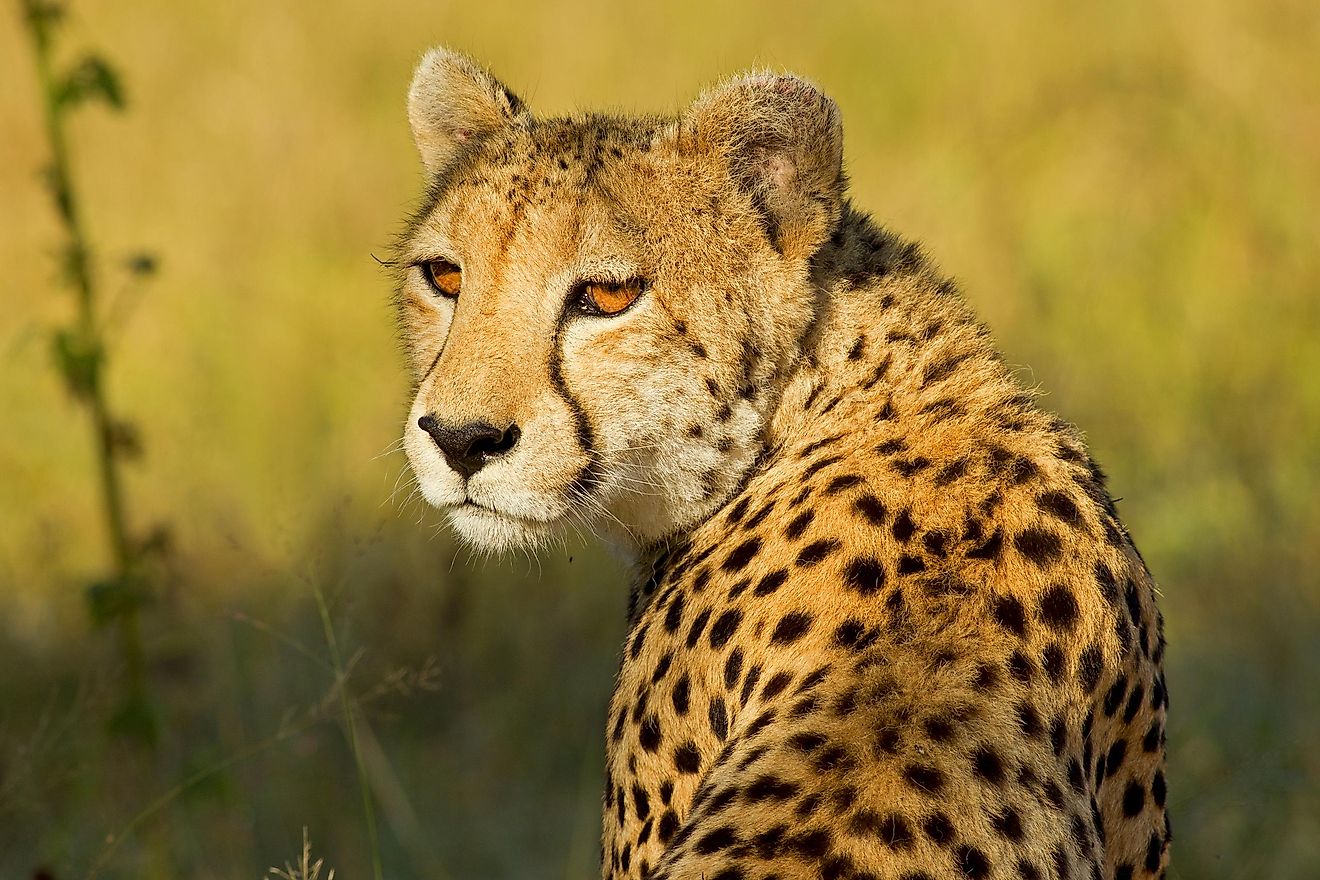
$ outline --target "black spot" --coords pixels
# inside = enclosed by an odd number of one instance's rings
[[[886,726],[877,731],[875,739],[875,752],[877,756],[896,754],[900,744],[901,738],[897,729],[892,726]]]
[[[815,516],[815,509],[808,508],[801,512],[792,519],[786,528],[784,533],[786,538],[790,540],[798,540],[812,522]]]
[[[760,664],[755,664],[749,670],[743,682],[740,695],[740,701],[745,704],[756,685],[759,681],[762,672],[762,668]]]
[[[831,842],[831,835],[826,830],[817,829],[800,834],[787,841],[787,845],[806,859],[819,860],[830,850]]]
[[[1066,878],[1070,877],[1071,866],[1069,857],[1066,851],[1061,847],[1055,847],[1052,853],[1052,858],[1054,863],[1056,876],[1059,878]]]
[[[732,608],[725,611],[711,626],[709,634],[709,643],[712,649],[719,650],[725,646],[737,630],[741,622],[743,615],[742,611],[736,608]]]
[[[632,659],[636,659],[640,654],[643,647],[647,630],[647,626],[641,626],[635,632],[630,647],[629,654]]]
[[[1103,667],[1103,659],[1100,649],[1095,645],[1085,648],[1080,656],[1078,666],[1078,677],[1083,690],[1087,693],[1093,692],[1099,680]]]
[[[863,483],[863,478],[855,474],[847,474],[834,477],[826,486],[824,490],[825,494],[835,494]]]
[[[734,829],[729,826],[721,826],[707,833],[696,842],[695,847],[699,853],[707,855],[715,853],[734,845],[738,839]]]
[[[634,783],[632,790],[636,812],[639,820],[643,820],[650,816],[650,809],[649,798],[645,790],[638,785]]]
[[[1016,842],[1022,840],[1024,833],[1020,813],[1014,808],[1010,806],[1005,808],[1003,812],[993,818],[992,823],[997,833],[1002,837],[1010,841]]]
[[[655,752],[658,748],[662,738],[658,718],[652,713],[646,717],[642,724],[639,734],[639,743],[646,752]]]
[[[1068,740],[1068,723],[1064,722],[1063,715],[1059,715],[1049,727],[1049,744],[1055,751],[1056,756],[1063,755],[1064,751],[1064,746]]]
[[[1075,790],[1080,793],[1084,791],[1085,787],[1085,776],[1080,762],[1074,757],[1069,763],[1067,772],[1069,785]]]
[[[775,644],[791,644],[803,636],[810,628],[813,622],[813,618],[810,614],[799,612],[792,612],[781,618],[771,636],[771,642]]]
[[[823,746],[827,742],[827,738],[823,734],[815,732],[802,732],[794,735],[790,738],[789,743],[796,749],[806,754],[809,754]]]
[[[743,495],[734,505],[729,511],[726,518],[731,525],[739,523],[746,514],[751,500],[749,496]]]
[[[983,692],[989,691],[995,688],[999,681],[1000,674],[998,669],[995,665],[987,663],[983,663],[979,665],[974,683],[977,689]]]
[[[973,753],[973,768],[977,776],[996,786],[1003,785],[1005,774],[1003,762],[998,753],[988,746],[982,746]]]
[[[1074,627],[1079,615],[1078,604],[1072,592],[1066,585],[1058,584],[1049,588],[1040,599],[1040,614],[1046,625],[1058,631],[1069,631]]]
[[[712,730],[717,738],[722,741],[728,736],[728,718],[726,706],[722,700],[718,697],[711,700],[708,712],[708,720]]]
[[[1113,776],[1122,765],[1126,754],[1127,744],[1125,739],[1120,739],[1113,743],[1108,753],[1106,765],[1107,769],[1106,776]]]
[[[946,553],[945,545],[947,540],[947,535],[939,530],[927,532],[923,537],[923,543],[927,551],[935,557],[944,557]]]
[[[1119,675],[1106,693],[1103,705],[1103,710],[1106,717],[1113,717],[1126,695],[1127,679],[1125,675]]]
[[[1024,702],[1018,706],[1018,716],[1020,728],[1024,736],[1033,739],[1039,738],[1044,732],[1043,724],[1039,714],[1032,704]]]
[[[733,689],[737,684],[741,676],[742,665],[743,661],[743,652],[741,648],[735,647],[726,660],[724,671],[724,681],[726,689]]]
[[[960,845],[955,852],[956,861],[964,876],[974,880],[982,880],[990,874],[990,864],[986,856],[979,848],[968,845]],[[1067,877],[1065,873],[1060,873],[1059,877]]]
[[[746,540],[732,551],[725,560],[721,567],[725,572],[734,572],[741,571],[758,553],[761,548],[761,540],[757,537],[753,537]]]
[[[997,560],[1002,548],[1002,534],[997,528],[994,533],[983,543],[969,551],[966,555],[968,559],[978,559]]]
[[[1161,730],[1159,720],[1152,722],[1152,723],[1143,739],[1143,751],[1150,753],[1156,751],[1160,744],[1162,731]]]
[[[1037,505],[1044,512],[1057,518],[1068,525],[1078,529],[1083,526],[1083,520],[1077,505],[1066,493],[1059,491],[1051,491],[1038,496]]]
[[[954,839],[955,833],[951,822],[944,812],[937,810],[924,818],[922,822],[922,828],[926,835],[935,843],[942,846],[946,846]]]
[[[676,633],[681,624],[683,609],[684,611],[685,595],[681,592],[676,592],[669,605],[665,620],[665,628],[671,634]]]
[[[1134,866],[1130,864],[1126,863],[1117,866],[1114,876],[1114,880],[1132,880],[1134,871]]]
[[[675,711],[680,717],[685,716],[689,710],[689,694],[690,684],[688,674],[684,672],[675,686],[671,696],[671,700]]]
[[[872,525],[879,526],[883,524],[886,514],[886,510],[882,502],[874,495],[867,493],[857,497],[853,504],[854,510]]]
[[[788,572],[784,569],[778,569],[763,576],[753,591],[753,594],[757,596],[764,596],[776,592],[786,581]]]
[[[876,446],[876,451],[878,454],[888,456],[904,451],[907,447],[905,441],[898,438],[894,438],[884,441]]]
[[[891,848],[897,850],[904,850],[911,849],[913,844],[912,828],[904,817],[895,813],[889,813],[878,818],[877,826],[875,830],[881,840]]]
[[[970,356],[970,352],[962,352],[949,355],[939,360],[927,364],[923,371],[921,384],[923,388],[946,378],[965,360]]]
[[[925,719],[923,726],[928,737],[937,742],[947,742],[953,738],[954,732],[954,725],[949,717],[936,715]]]
[[[817,564],[834,552],[841,546],[839,540],[830,538],[816,541],[804,547],[799,553],[796,560],[797,565],[807,567]]]
[[[1042,880],[1042,875],[1040,869],[1033,864],[1025,860],[1020,860],[1017,864],[1018,874],[1021,880]]]
[[[1110,605],[1116,606],[1119,600],[1119,593],[1117,581],[1112,571],[1101,561],[1097,561],[1095,565],[1095,574],[1097,582],[1103,596]]]
[[[1011,675],[1019,681],[1025,684],[1030,683],[1035,671],[1034,663],[1024,654],[1020,651],[1014,651],[1008,662],[1008,668]]]
[[[903,771],[903,777],[911,786],[926,794],[932,795],[937,794],[942,790],[944,783],[944,774],[938,769],[928,765],[912,764],[905,767]]]
[[[854,342],[847,355],[847,360],[851,361],[855,361],[861,358],[863,354],[865,346],[866,338],[864,334],[860,334]]]
[[[1060,645],[1055,642],[1045,647],[1042,653],[1042,665],[1050,678],[1055,684],[1060,684],[1065,672],[1066,658]]]
[[[750,803],[756,803],[768,800],[781,802],[796,796],[799,790],[798,786],[791,782],[783,780],[771,774],[763,774],[754,780],[743,792],[743,799]]]
[[[915,527],[909,509],[903,508],[896,517],[892,529],[893,536],[900,542],[905,542],[910,539],[915,531]]]
[[[1156,806],[1160,808],[1164,808],[1167,796],[1167,787],[1165,777],[1163,771],[1157,770],[1152,781],[1151,788],[1151,793]]]
[[[876,594],[883,588],[885,581],[885,572],[882,562],[872,557],[859,557],[850,561],[844,569],[844,583],[853,591],[868,597]]]
[[[925,566],[924,562],[920,557],[912,555],[901,555],[897,564],[897,570],[900,575],[905,575],[918,573],[925,570]]]
[[[667,673],[671,665],[673,657],[673,653],[668,651],[657,664],[651,677],[651,683],[655,684],[662,680]]]
[[[711,615],[711,609],[704,609],[693,622],[689,630],[686,640],[686,644],[689,649],[694,647],[700,638]]]
[[[1145,806],[1146,790],[1141,784],[1135,781],[1130,781],[1123,795],[1123,810],[1126,817],[1134,817],[1141,813]]]
[[[1025,636],[1026,630],[1026,611],[1020,600],[1012,596],[1001,596],[996,599],[992,611],[996,620],[1001,626],[1020,637]]]
[[[1159,869],[1163,848],[1163,844],[1162,840],[1158,834],[1152,833],[1149,839],[1146,851],[1145,860],[1145,866],[1148,871],[1154,872]]]
[[[775,857],[779,852],[783,837],[787,829],[783,824],[772,827],[756,836],[753,840],[753,845],[758,856],[764,860],[769,860]]]
[[[792,674],[785,672],[778,672],[766,682],[761,695],[763,700],[770,700],[785,690],[792,680]]]
[[[905,477],[910,477],[923,470],[930,465],[930,460],[923,456],[917,456],[910,459],[897,459],[893,461],[893,468]]]
[[[1048,530],[1038,527],[1029,527],[1014,538],[1014,545],[1023,556],[1040,567],[1047,567],[1056,562],[1062,554],[1062,542],[1058,535]]]
[[[856,650],[861,643],[865,632],[865,627],[860,621],[854,618],[850,618],[839,625],[834,634],[835,642],[842,647]]]

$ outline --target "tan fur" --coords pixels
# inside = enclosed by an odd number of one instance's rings
[[[400,313],[418,383],[404,441],[426,498],[448,511],[459,536],[486,550],[540,543],[575,525],[604,533],[638,560],[629,634],[609,718],[602,877],[726,880],[761,878],[1125,878],[1164,875],[1170,835],[1165,814],[1163,641],[1153,586],[1077,433],[1038,408],[999,361],[988,335],[916,247],[880,230],[844,200],[838,108],[798,78],[755,72],[708,91],[679,119],[536,118],[504,87],[463,57],[440,50],[424,58],[410,93],[409,114],[430,180],[427,200],[400,246]],[[453,425],[476,421],[521,429],[517,443],[463,480],[416,422],[427,415]],[[572,306],[579,281],[644,279],[646,293],[616,317],[581,315]],[[417,264],[436,258],[462,266],[463,291],[455,303],[430,291]]]

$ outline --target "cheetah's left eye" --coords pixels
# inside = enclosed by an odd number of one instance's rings
[[[580,313],[593,316],[614,316],[626,310],[641,295],[645,288],[644,281],[638,277],[622,282],[588,281],[580,283],[577,287],[572,301],[574,306]]]

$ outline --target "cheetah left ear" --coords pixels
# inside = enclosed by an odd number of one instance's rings
[[[425,170],[432,175],[444,170],[457,159],[465,148],[505,126],[524,120],[529,115],[521,100],[494,77],[465,55],[439,46],[427,52],[416,67],[408,94],[408,119]]]
[[[770,241],[783,255],[808,259],[830,235],[840,216],[845,181],[842,169],[842,124],[837,104],[813,85],[793,75],[751,71],[703,93],[680,120],[680,142],[694,141],[698,148],[712,149],[722,156],[735,182],[747,193],[762,214]]]

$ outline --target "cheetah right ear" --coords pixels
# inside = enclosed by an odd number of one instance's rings
[[[680,131],[695,144],[719,153],[737,185],[746,192],[762,215],[769,240],[785,256],[810,257],[829,236],[840,216],[845,180],[842,169],[842,126],[836,102],[808,82],[794,75],[753,71],[706,90],[683,116]]]
[[[431,176],[447,168],[467,146],[486,137],[503,127],[525,119],[529,115],[521,100],[480,66],[464,55],[442,47],[430,49],[423,57],[414,72],[408,95],[408,116],[411,129],[426,172]]]

